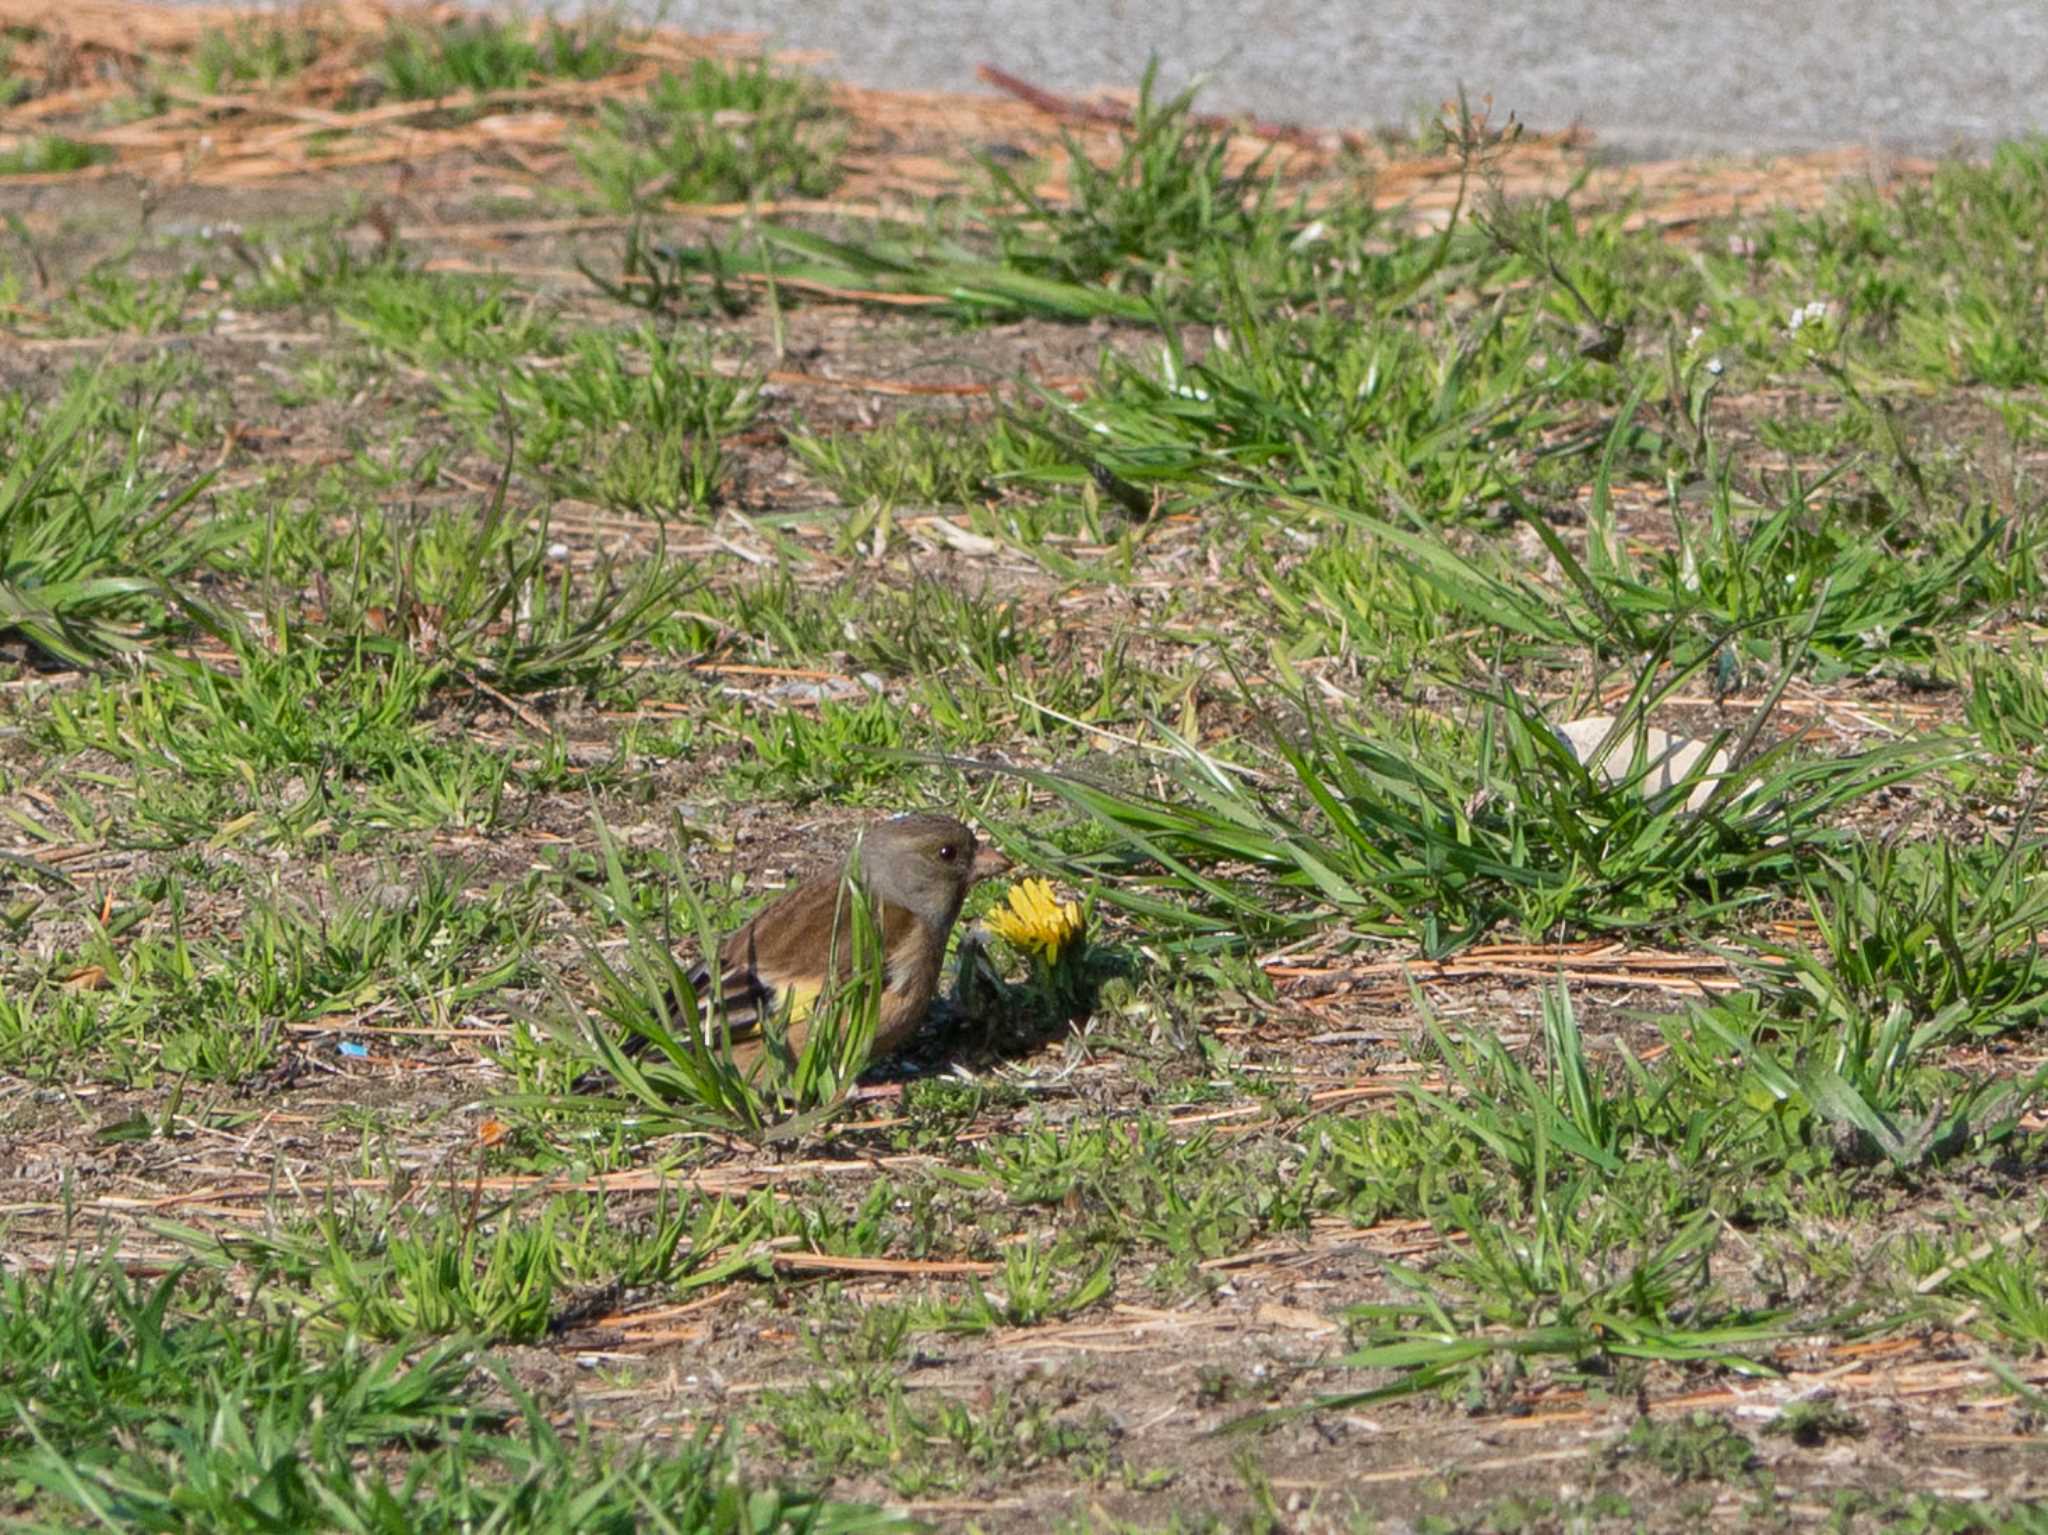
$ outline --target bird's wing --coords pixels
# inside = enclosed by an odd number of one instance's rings
[[[715,984],[706,967],[700,964],[690,975],[690,983],[698,999],[707,1032],[721,1018],[734,1045],[758,1035],[769,1018],[782,1018],[787,1022],[798,1022],[807,1016],[822,987],[799,979],[770,980],[752,962],[731,959],[729,949],[727,961]]]
[[[709,969],[700,964],[690,980],[707,1009],[707,1021],[722,1014],[730,1038],[736,1045],[758,1033],[766,1020],[785,1015],[791,1023],[805,1018],[823,988],[829,961],[834,981],[843,981],[853,970],[853,941],[843,888],[838,880],[826,879],[804,884],[771,904],[730,937],[721,949],[721,967],[715,990],[719,1013],[709,1012],[713,990]],[[880,938],[885,967],[885,986],[893,983],[894,957],[904,952],[918,927],[916,916],[902,907],[884,902],[880,912]]]

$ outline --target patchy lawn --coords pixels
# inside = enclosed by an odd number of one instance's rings
[[[1216,120],[1162,98],[899,97],[831,85],[741,39],[338,7],[267,17],[84,2],[63,15],[0,3],[0,880],[11,949],[0,1011],[0,1499],[15,1522],[152,1529],[989,1530],[2039,1529],[2044,1495],[2043,1085],[2048,863],[2040,833],[2048,149],[2017,143],[1980,165],[1813,158],[1635,167],[1453,107],[1430,144]],[[1060,945],[990,932],[1004,883],[971,895],[946,996],[910,1052],[854,1078],[824,1057],[859,1021],[859,987],[787,1079],[746,1082],[662,1024],[675,964],[886,813],[929,805],[966,817],[1084,917]],[[1717,749],[1666,772],[1649,728]],[[670,1044],[621,1064],[604,1043],[639,1028]]]

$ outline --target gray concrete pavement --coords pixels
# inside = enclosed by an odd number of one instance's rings
[[[1400,0],[762,0],[670,0],[666,18],[691,30],[764,30],[786,45],[833,51],[839,75],[862,83],[894,87],[975,88],[974,67],[987,61],[1056,91],[1134,84],[1153,50],[1172,81],[1208,75],[1202,105],[1333,126],[1410,125],[1462,82],[1474,98],[1491,92],[1498,117],[1510,109],[1533,129],[1585,122],[1605,144],[1634,153],[1871,144],[1930,151],[2048,129],[2048,4],[2040,0],[1579,0]]]

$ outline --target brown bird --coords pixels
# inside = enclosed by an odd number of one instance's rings
[[[853,934],[845,872],[857,857],[858,876],[872,906],[883,963],[883,986],[870,1059],[885,1057],[906,1043],[925,1016],[936,992],[947,942],[972,883],[1009,867],[999,851],[979,848],[974,833],[958,819],[914,812],[867,827],[847,865],[801,883],[766,906],[721,945],[715,991],[721,1006],[706,1017],[723,1016],[736,1066],[753,1073],[766,1049],[765,1022],[785,1019],[787,1047],[793,1055],[802,1050],[810,1012],[827,983],[827,966],[841,983],[853,972]],[[691,976],[691,986],[706,1002],[714,988],[708,968],[701,964]]]

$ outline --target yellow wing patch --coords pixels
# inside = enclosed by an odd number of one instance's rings
[[[777,988],[775,1010],[778,1015],[786,1013],[787,1020],[793,1024],[808,1019],[822,991],[822,982],[810,981],[801,983],[790,983]]]

